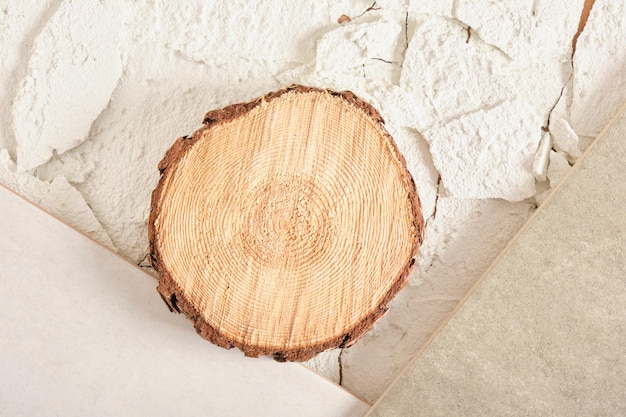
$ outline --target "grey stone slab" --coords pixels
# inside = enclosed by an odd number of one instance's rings
[[[602,134],[564,182],[560,185],[514,240],[464,304],[368,415],[379,416],[626,416],[626,112],[622,111]]]

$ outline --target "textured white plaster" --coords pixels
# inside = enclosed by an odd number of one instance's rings
[[[13,105],[13,128],[17,145],[17,162],[19,168],[27,170],[45,163],[55,152],[62,153],[80,144],[87,136],[94,120],[106,106],[122,72],[122,35],[124,28],[124,6],[118,1],[114,0],[98,3],[68,0],[62,3],[34,42],[28,65],[28,73],[21,82]]]

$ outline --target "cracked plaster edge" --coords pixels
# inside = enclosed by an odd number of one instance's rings
[[[33,48],[36,40],[41,34],[54,14],[57,12],[64,0],[52,0],[46,9],[42,14],[34,27],[27,31],[20,45],[22,50],[27,52],[19,55],[17,64],[9,74],[11,81],[8,91],[8,97],[13,97],[6,107],[12,108],[14,100],[18,93],[21,82],[28,74],[28,66],[33,52]],[[3,130],[8,134],[4,137],[5,145],[2,149],[6,149],[13,162],[16,162],[17,152],[17,141],[12,122],[10,117],[3,124]]]

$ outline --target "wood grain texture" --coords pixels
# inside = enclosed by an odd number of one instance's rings
[[[349,92],[340,93],[300,86],[293,86],[249,102],[206,113],[205,126],[188,137],[179,138],[160,163],[161,179],[153,194],[149,231],[152,263],[159,275],[159,291],[171,310],[183,313],[192,320],[199,335],[224,348],[238,347],[248,356],[271,355],[278,360],[306,360],[327,349],[351,345],[386,312],[388,303],[405,284],[423,237],[423,219],[415,185],[378,111]]]

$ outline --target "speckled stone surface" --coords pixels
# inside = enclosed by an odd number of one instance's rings
[[[372,416],[518,416],[626,415],[626,210],[626,111],[620,112],[569,176],[537,212],[455,315],[396,383],[368,414]]]

